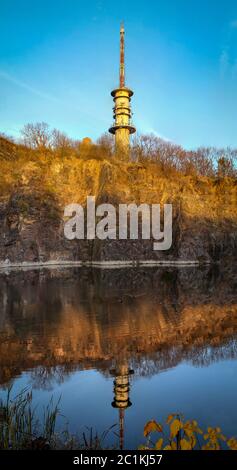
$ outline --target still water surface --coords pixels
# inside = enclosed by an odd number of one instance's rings
[[[188,268],[170,269],[166,268],[97,270],[78,268],[18,272],[12,271],[0,273],[0,397],[5,396],[8,386],[13,383],[12,396],[27,386],[33,389],[34,400],[39,414],[42,407],[48,403],[53,394],[55,402],[61,396],[60,407],[69,424],[69,431],[81,434],[87,425],[101,433],[117,422],[114,432],[119,433],[119,415],[125,428],[122,437],[124,448],[135,448],[143,442],[143,425],[150,419],[164,420],[167,415],[173,412],[181,412],[188,418],[197,419],[201,426],[220,426],[228,436],[237,434],[237,409],[236,405],[237,387],[237,277],[232,265],[224,268]],[[106,445],[118,445],[119,438],[111,431],[106,440]],[[64,427],[64,418],[60,418],[58,426]]]

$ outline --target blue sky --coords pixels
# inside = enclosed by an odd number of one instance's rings
[[[64,131],[74,138],[89,136],[94,139],[107,130],[112,121],[112,99],[109,92],[118,85],[119,31],[121,19],[125,24],[125,34],[126,84],[134,90],[133,102],[134,122],[139,132],[151,132],[189,148],[205,145],[228,146],[237,146],[237,0],[120,0],[116,2],[97,0],[42,0],[36,3],[29,0],[0,0],[0,131],[17,137],[22,126],[27,122],[46,121],[52,126]]]

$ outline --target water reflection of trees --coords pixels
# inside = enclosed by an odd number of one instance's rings
[[[236,301],[236,274],[229,266],[225,268],[178,269],[158,268],[154,269],[98,270],[78,269],[31,271],[24,273],[11,272],[8,277],[0,275],[1,290],[0,295],[0,333],[1,341],[0,348],[1,384],[25,370],[31,369],[32,384],[38,388],[50,388],[56,383],[61,384],[74,370],[96,368],[106,375],[113,365],[115,359],[121,355],[129,362],[136,375],[150,375],[174,366],[183,361],[188,361],[197,366],[205,366],[214,361],[236,357],[237,308]]]
[[[53,390],[54,387],[61,384],[70,377],[70,376],[78,367],[67,365],[60,365],[51,367],[39,366],[32,370],[30,375],[32,388],[48,390],[48,391]]]
[[[137,377],[150,377],[177,365],[181,362],[188,362],[198,367],[205,367],[209,365],[213,362],[232,359],[237,357],[237,339],[233,338],[225,345],[217,347],[206,347],[195,349],[195,348],[186,351],[181,348],[172,348],[149,354],[138,356],[133,356],[129,357],[129,365],[135,372],[134,380]],[[51,367],[39,366],[32,370],[30,375],[31,379],[32,387],[38,389],[52,390],[56,384],[59,385],[69,378],[74,372],[91,368],[89,365],[80,365],[65,364]],[[92,365],[103,374],[107,378],[111,378],[110,370],[115,367],[116,361],[112,360],[109,364],[97,361]]]

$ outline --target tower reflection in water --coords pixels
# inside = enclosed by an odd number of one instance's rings
[[[134,374],[134,370],[130,369],[128,364],[126,360],[118,361],[115,368],[110,371],[111,375],[115,376],[114,383],[114,399],[111,405],[119,410],[119,446],[121,450],[124,448],[124,428],[125,414],[125,410],[132,405],[132,404],[129,398],[130,384],[130,376]]]
[[[0,272],[0,388],[5,396],[7,387],[12,384],[20,391],[28,382],[36,391],[38,410],[44,400],[60,390],[63,394],[63,413],[68,419],[70,432],[78,433],[78,420],[75,409],[83,426],[91,422],[101,433],[115,422],[114,415],[119,419],[120,447],[132,448],[140,444],[140,431],[136,433],[135,426],[141,429],[157,407],[156,380],[148,384],[147,378],[156,376],[162,371],[170,370],[169,374],[163,382],[162,407],[168,414],[179,409],[187,416],[190,412],[190,402],[192,406],[191,418],[207,417],[207,424],[221,424],[226,435],[236,435],[236,402],[234,394],[237,386],[234,370],[237,353],[237,308],[236,293],[237,277],[234,269],[222,266],[214,268],[146,269],[135,268],[121,269],[89,270],[85,268],[18,272],[12,271],[7,275]],[[125,411],[131,405],[129,387],[132,380],[129,366],[133,368],[138,379],[134,391],[139,412],[135,414],[135,404],[133,398],[133,409]],[[111,397],[112,380],[107,381],[110,371],[114,381],[114,394],[113,407],[103,399],[105,387]],[[88,374],[81,374],[80,379],[82,384],[80,406],[78,405],[77,384],[78,372],[88,370]],[[221,409],[226,418],[216,422],[216,409]],[[91,388],[91,377],[103,387],[95,391]],[[175,394],[171,391],[173,380],[179,385]],[[108,445],[114,445],[114,437],[111,432]],[[93,395],[94,407],[89,406]],[[100,375],[90,374],[93,369]],[[126,424],[126,435],[124,438],[124,424]],[[204,370],[210,366],[210,373]],[[201,400],[196,400],[199,392]]]

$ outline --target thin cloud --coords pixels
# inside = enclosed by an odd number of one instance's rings
[[[222,47],[219,58],[219,72],[222,79],[228,76],[232,78],[236,76],[236,61],[234,48],[233,44],[235,43],[234,39],[237,27],[237,19],[230,21],[226,33],[226,37],[225,42]]]
[[[65,100],[63,100],[51,94],[47,93],[44,92],[38,89],[33,87],[2,70],[0,70],[0,78],[1,78],[31,93],[40,97],[40,98],[62,105],[60,106],[68,107],[78,112],[82,115],[86,115],[91,119],[94,121],[100,121],[108,122],[101,118],[97,118],[97,113],[90,113],[86,111],[80,107],[75,105],[75,104]]]
[[[220,55],[219,63],[220,69],[220,74],[221,78],[224,78],[226,75],[228,71],[230,64],[229,59],[229,55],[227,50],[225,49],[223,49]]]
[[[157,137],[163,140],[168,142],[172,142],[172,140],[171,139],[167,137],[162,134],[158,133],[157,131],[152,128],[150,128],[146,130],[147,135],[148,134],[152,134]]]
[[[44,99],[60,103],[61,101],[57,98],[47,93],[41,91],[21,81],[5,72],[0,70],[0,78],[2,78],[9,82],[14,84]]]
[[[237,29],[237,20],[234,20],[230,22],[230,27],[234,29]]]

